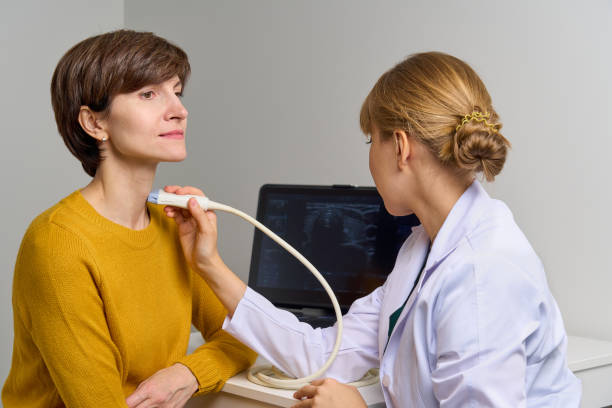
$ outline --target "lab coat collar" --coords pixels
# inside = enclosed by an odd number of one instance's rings
[[[425,267],[424,276],[421,282],[420,287],[424,284],[434,268],[441,262],[457,247],[459,243],[468,233],[474,229],[481,217],[485,207],[485,203],[491,199],[479,182],[476,179],[459,198],[452,208],[435,238]]]
[[[425,268],[416,289],[408,299],[407,303],[400,315],[398,321],[391,334],[388,341],[399,330],[400,322],[405,319],[421,289],[436,268],[459,244],[462,239],[475,228],[481,218],[487,202],[491,199],[478,181],[474,181],[456,202],[446,218],[434,241],[426,261]],[[411,270],[416,274],[425,257],[429,243],[429,238],[422,224],[412,229],[414,233],[420,233],[415,237],[416,241],[414,248],[415,252],[422,255],[418,263],[415,258],[411,260]],[[383,353],[385,349],[381,348],[378,352]],[[399,302],[394,309],[400,306]],[[385,342],[380,345],[384,347]],[[397,302],[405,300],[401,299]]]

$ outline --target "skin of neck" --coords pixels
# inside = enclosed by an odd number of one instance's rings
[[[473,179],[465,180],[452,175],[445,171],[435,173],[426,179],[417,179],[417,189],[418,193],[413,207],[416,215],[423,225],[427,233],[430,238],[430,242],[433,243],[438,233],[456,202],[472,183]]]
[[[92,181],[80,191],[83,196],[100,215],[118,224],[134,230],[140,230],[146,228],[149,223],[149,217],[146,206],[146,201],[154,181],[157,163],[140,163],[124,161],[112,156],[107,156],[100,164]]]
[[[408,214],[413,212],[421,222],[432,243],[456,202],[472,183],[475,175],[458,172],[453,166],[444,165],[428,148],[413,137],[405,134],[399,138],[404,138],[404,142],[399,144],[397,155],[398,164],[396,176],[397,180],[394,184],[401,185],[401,201],[407,205],[403,212]],[[406,152],[403,146],[407,147]]]

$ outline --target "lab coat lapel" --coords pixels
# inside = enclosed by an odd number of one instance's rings
[[[408,315],[422,287],[444,259],[457,247],[459,243],[476,225],[482,214],[486,201],[491,199],[478,181],[474,181],[457,201],[437,234],[426,262],[425,268],[414,290],[401,313],[395,326],[388,339],[389,344],[394,335],[404,326],[403,322]],[[411,286],[423,264],[413,262],[409,267],[409,272],[406,276],[412,277]],[[420,239],[419,243],[422,247],[415,246],[416,253],[421,253],[427,250],[426,246],[429,242],[428,236]],[[392,312],[398,309],[406,298],[394,299],[398,304]],[[406,296],[410,288],[404,294]],[[388,325],[388,316],[386,316],[387,321]],[[423,229],[423,234],[426,235]]]
[[[491,200],[487,193],[479,182],[476,179],[457,201],[446,218],[433,243],[427,262],[426,269],[423,274],[424,276],[418,287],[419,291],[440,263],[451,253],[456,249],[459,243],[468,233],[474,229],[481,218],[487,201]]]
[[[423,266],[429,243],[429,238],[421,225],[413,228],[414,240],[409,248],[406,249],[408,259],[403,259],[403,257],[398,257],[395,268],[400,268],[392,272],[392,281],[389,282],[388,291],[385,295],[386,304],[383,312],[381,316],[382,319],[380,332],[379,351],[380,355],[383,354],[388,340],[392,337],[406,312],[410,307],[419,286],[419,282],[408,300],[391,334],[388,333],[390,315],[401,307],[413,286],[414,282]],[[422,281],[425,270],[419,280]]]

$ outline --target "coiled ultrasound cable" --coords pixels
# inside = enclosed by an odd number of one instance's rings
[[[218,210],[234,214],[251,223],[294,256],[314,275],[324,288],[331,300],[337,320],[337,337],[330,356],[320,369],[308,376],[301,378],[293,378],[289,377],[274,367],[269,366],[251,368],[247,376],[250,381],[264,386],[285,389],[296,389],[323,375],[333,362],[337,355],[341,342],[343,327],[342,314],[337,300],[330,286],[320,273],[306,258],[290,245],[260,222],[243,212],[227,205],[215,202],[204,196],[188,195],[179,195],[168,193],[162,190],[150,193],[147,201],[157,204],[168,205],[187,209],[189,198],[195,198],[199,205],[204,211],[211,210]],[[361,380],[349,384],[357,387],[371,384],[378,381],[378,369],[370,369]]]

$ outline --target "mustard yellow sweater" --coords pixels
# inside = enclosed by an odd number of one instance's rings
[[[137,231],[123,227],[99,215],[77,190],[36,218],[29,227],[23,239],[16,262],[13,288],[14,344],[11,370],[2,391],[3,408],[58,407],[126,407],[125,398],[134,391],[138,384],[159,370],[179,361],[192,371],[199,383],[198,393],[219,390],[228,378],[252,364],[256,354],[221,329],[226,311],[206,283],[189,269],[182,254],[174,222],[163,214],[162,206],[148,205],[151,221],[147,228]],[[207,342],[190,355],[186,355],[192,322],[200,331]]]

